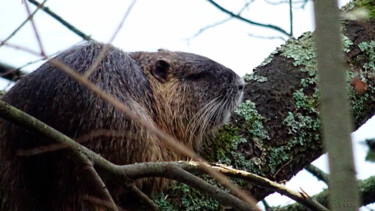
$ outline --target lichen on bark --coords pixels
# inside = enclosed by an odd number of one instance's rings
[[[263,176],[276,181],[288,180],[323,153],[320,134],[319,105],[318,99],[319,91],[316,86],[317,79],[315,54],[313,40],[313,33],[306,32],[297,39],[291,39],[274,51],[261,65],[254,69],[253,73],[245,76],[246,85],[243,103],[234,114],[230,123],[219,130],[214,137],[208,139],[201,153],[209,162],[219,162]],[[360,126],[375,114],[375,41],[375,23],[371,15],[367,21],[343,20],[342,24],[344,51],[348,70],[347,77],[347,90],[351,102],[355,129]],[[258,199],[262,199],[272,191],[237,180],[245,189],[249,191]],[[347,6],[346,13],[356,7],[370,7],[371,12],[375,7],[373,1],[355,1],[354,5]],[[197,207],[203,208],[198,202]],[[173,203],[173,199],[169,202]]]

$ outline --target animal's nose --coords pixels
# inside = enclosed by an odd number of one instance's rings
[[[238,77],[238,80],[237,85],[238,83],[237,87],[240,92],[244,90],[245,83],[243,79],[244,78]]]
[[[238,89],[239,91],[243,91],[244,87],[244,85],[238,85]]]

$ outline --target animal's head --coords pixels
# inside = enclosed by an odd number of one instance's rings
[[[205,57],[194,54],[181,52],[174,52],[163,50],[152,53],[139,52],[129,54],[140,65],[150,82],[155,97],[158,104],[156,114],[161,122],[160,125],[165,125],[165,131],[172,127],[174,131],[169,131],[171,134],[188,142],[189,146],[196,146],[204,134],[211,130],[216,128],[229,120],[230,115],[241,100],[243,94],[244,82],[236,73],[222,65]]]

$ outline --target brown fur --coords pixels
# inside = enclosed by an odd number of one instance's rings
[[[201,56],[180,52],[173,52],[162,50],[154,53],[138,52],[127,54],[112,46],[89,79],[107,93],[115,97],[151,124],[155,125],[195,150],[199,150],[201,140],[203,135],[224,123],[239,101],[242,95],[243,81],[231,70],[213,61]],[[73,80],[60,70],[56,69],[47,62],[36,71],[30,74],[17,83],[2,99],[7,102],[39,119],[74,139],[88,139],[83,144],[115,164],[128,164],[149,161],[166,161],[186,159],[165,147],[164,143],[109,104],[93,94],[86,88]],[[83,168],[69,158],[69,151],[65,149],[27,157],[17,156],[17,151],[21,149],[30,149],[48,144],[40,136],[6,121],[1,121],[1,153],[3,161],[0,171],[1,187],[1,210],[91,210],[93,205],[84,200],[85,195],[103,198],[99,189],[95,187]],[[91,42],[68,50],[60,54],[57,58],[82,74],[88,69],[103,48],[103,44]],[[165,186],[165,180],[157,179],[147,179],[136,183],[144,192],[159,190]],[[116,202],[126,206],[126,197],[121,196],[126,190],[113,182],[105,181]],[[116,132],[115,136],[105,135],[87,136],[87,134],[100,130]]]

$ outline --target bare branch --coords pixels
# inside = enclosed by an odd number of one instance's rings
[[[263,36],[251,34],[248,34],[248,36],[261,39],[271,39],[269,40],[279,39],[285,42],[286,40],[284,37],[280,36]]]
[[[81,31],[79,30],[69,23],[52,11],[47,7],[45,7],[36,1],[34,0],[27,0],[31,3],[37,6],[38,7],[42,8],[42,10],[55,19],[70,30],[85,40],[89,41],[92,40],[91,36],[87,35]]]
[[[232,19],[232,17],[228,17],[230,18],[227,18],[223,20],[207,26],[203,28],[202,27],[199,31],[189,38],[185,39],[188,41],[198,36],[204,32],[205,31],[209,29],[225,23],[226,22]],[[237,14],[238,15],[240,15],[249,5],[252,1],[250,1],[246,3],[243,7]]]
[[[109,208],[112,208],[112,204],[109,201],[101,199],[91,195],[86,195],[82,198],[85,200],[93,204],[95,204]],[[117,209],[121,211],[126,211],[126,210],[118,206],[117,205]]]
[[[131,188],[133,192],[133,193],[137,194],[138,198],[142,199],[152,210],[158,210],[158,208],[156,204],[145,194],[140,190],[139,189],[134,183],[131,187]]]
[[[253,21],[250,20],[243,17],[239,15],[237,15],[230,11],[224,8],[215,2],[216,1],[210,0],[206,0],[209,2],[217,8],[223,12],[230,15],[230,16],[245,22],[250,24],[262,27],[269,28],[273,29],[289,37],[291,37],[291,34],[290,34],[283,29],[277,26],[270,24],[265,24]]]
[[[289,20],[290,24],[290,36],[293,37],[293,5],[292,0],[289,0],[289,16],[290,22]]]
[[[230,17],[225,19],[212,24],[204,27],[200,29],[200,30],[190,37],[185,40],[189,41],[194,38],[198,36],[204,32],[211,28],[213,28],[217,26],[225,23],[226,22],[227,22],[233,18]]]
[[[123,26],[123,25],[125,21],[129,15],[136,1],[137,0],[133,0],[132,2],[125,13],[120,23],[116,29],[114,33],[107,44],[104,45],[102,50],[101,51],[94,62],[84,74],[83,77],[87,78],[86,79],[95,71],[97,67],[105,56],[110,47],[110,45],[114,40]]]
[[[311,164],[307,166],[306,165],[305,170],[306,170],[316,177],[317,178],[322,181],[326,183],[327,185],[329,180],[328,177],[329,175],[326,173],[322,171],[322,170]]]
[[[2,63],[0,63],[0,77],[13,81],[17,80],[18,78],[24,76],[22,75],[26,75],[26,73],[25,73],[20,70],[6,64]]]
[[[109,43],[112,43],[116,37],[120,30],[122,28],[125,21],[129,15],[133,7],[136,2],[136,0],[133,0],[132,2],[125,13],[119,25],[109,41]]]
[[[8,41],[7,43],[0,41],[1,42],[2,42],[4,46],[9,46],[7,47],[13,48],[19,50],[21,50],[36,56],[40,57],[43,56],[39,53],[31,49],[21,46],[13,44],[10,44]]]
[[[37,12],[38,12],[42,5],[43,6],[46,2],[48,0],[44,0],[40,6],[38,6],[36,10],[31,14],[29,15],[25,21],[21,23],[21,25],[14,30],[9,36],[0,43],[0,46],[4,45],[6,41],[7,42],[10,39],[25,25],[36,13]]]
[[[361,206],[365,206],[367,205],[375,202],[375,176],[373,176],[366,179],[358,181],[359,188],[361,197]],[[325,206],[328,206],[329,193],[328,189],[325,190],[313,196],[312,197]],[[279,209],[277,210],[298,210],[302,211],[309,210],[302,206],[299,204],[295,203],[286,206]],[[339,201],[341,202],[337,202],[337,206],[341,204],[341,208],[346,207],[352,206],[353,205],[349,202]]]
[[[26,9],[29,17],[30,17],[29,19],[31,23],[33,30],[39,46],[40,50],[42,56],[45,57],[46,55],[45,50],[44,52],[44,47],[43,47],[41,39],[39,34],[35,23],[31,12],[28,4],[26,1],[27,0],[23,0]]]
[[[86,164],[86,168],[84,169],[88,170],[89,173],[97,184],[96,184],[98,188],[100,188],[105,197],[107,197],[108,202],[107,207],[113,210],[118,211],[117,207],[114,201],[105,184],[101,178],[98,174],[96,170],[94,169],[93,164],[89,159],[85,159],[86,161],[85,166]]]

